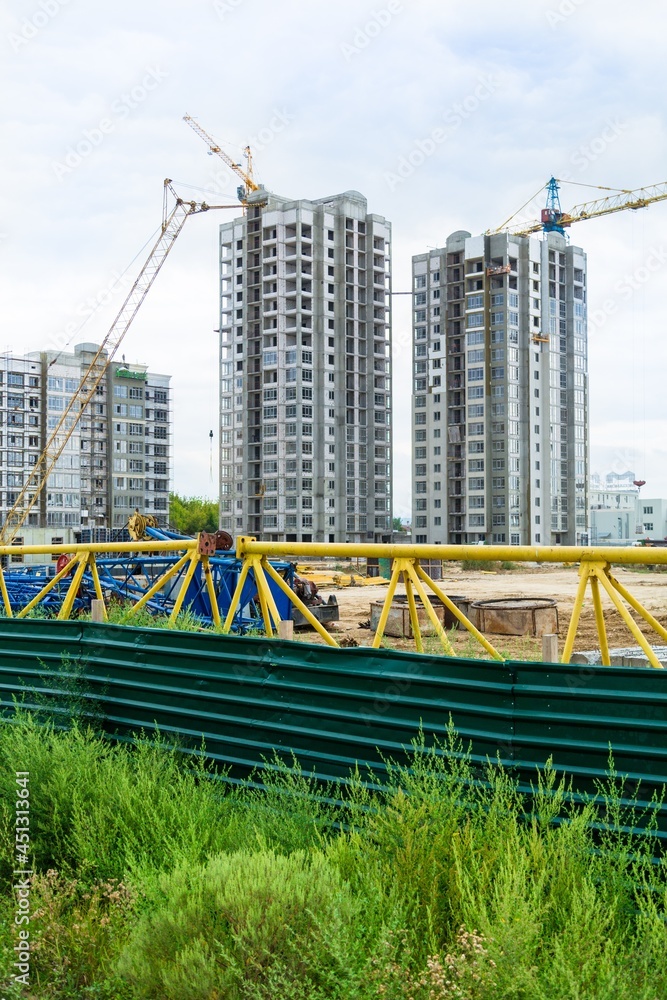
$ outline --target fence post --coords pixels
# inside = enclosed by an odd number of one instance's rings
[[[542,636],[542,661],[549,663],[557,663],[559,654],[558,651],[558,636],[553,634],[546,634]]]
[[[104,621],[104,612],[105,606],[103,600],[93,599],[91,602],[91,621],[101,623]]]
[[[278,636],[280,639],[291,640],[293,639],[294,624],[293,620],[289,619],[287,620],[280,620],[278,623]]]

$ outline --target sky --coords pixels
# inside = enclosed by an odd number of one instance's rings
[[[340,0],[336,3],[256,0],[120,0],[100,6],[78,0],[4,0],[0,13],[2,149],[0,160],[0,350],[20,354],[103,338],[143,262],[161,221],[164,177],[171,177],[181,197],[233,205],[238,180],[181,119],[190,113],[238,160],[246,143],[254,149],[255,178],[280,195],[313,199],[356,188],[366,196],[370,210],[393,223],[393,290],[409,290],[411,256],[441,245],[458,228],[475,234],[497,227],[528,201],[521,218],[537,218],[549,176],[565,179],[560,196],[565,209],[599,196],[589,184],[629,190],[667,180],[667,142],[663,80],[667,10],[659,0],[632,5],[620,0],[478,0],[474,5],[428,0]],[[631,471],[646,482],[644,496],[667,497],[667,442],[665,300],[667,285],[667,201],[572,226],[570,241],[588,254],[591,468],[598,473]],[[189,218],[120,348],[126,359],[174,376],[174,487],[180,494],[217,496],[217,467],[208,432],[217,427],[218,225],[238,213],[223,210]],[[394,297],[394,515],[410,515],[410,297]]]

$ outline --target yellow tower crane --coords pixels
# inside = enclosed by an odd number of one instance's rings
[[[175,193],[170,178],[164,181],[163,217],[159,236],[123,304],[87,369],[83,374],[76,390],[64,409],[56,426],[49,434],[45,447],[28,476],[13,506],[8,512],[0,533],[0,543],[9,544],[28,518],[66,445],[102,380],[133,320],[188,218],[192,215],[213,209],[238,207],[233,205],[209,205],[204,202],[184,201]],[[168,194],[175,198],[175,206],[168,211]]]
[[[559,192],[560,184],[564,182],[552,177],[545,187],[547,194],[547,205],[541,212],[540,220],[512,224],[512,220],[526,207],[525,205],[496,229],[487,231],[487,235],[506,231],[513,235],[526,236],[542,231],[546,232],[555,231],[565,235],[565,229],[576,222],[594,218],[630,209],[635,210],[647,207],[656,202],[667,199],[667,181],[633,190],[617,190],[607,187],[597,186],[599,190],[613,192],[607,196],[575,206],[568,213],[561,210]],[[535,200],[536,194],[527,204]]]
[[[250,146],[246,146],[243,151],[247,162],[247,167],[245,171],[240,164],[234,162],[215,139],[204,130],[192,116],[186,114],[183,119],[204,141],[207,145],[210,153],[219,156],[237,175],[244,183],[237,188],[237,193],[239,200],[243,205],[247,205],[249,196],[255,192],[261,190],[260,186],[253,180],[253,165],[252,152]]]

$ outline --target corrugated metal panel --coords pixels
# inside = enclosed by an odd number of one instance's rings
[[[594,779],[604,780],[611,743],[618,772],[644,780],[644,798],[667,780],[667,673],[645,668],[609,668],[467,660],[366,648],[339,649],[294,642],[71,622],[2,619],[0,623],[0,691],[4,706],[22,689],[47,690],[51,682],[42,679],[49,667],[59,665],[62,654],[83,661],[91,693],[100,699],[107,730],[120,736],[158,724],[164,735],[177,734],[187,743],[199,744],[203,736],[209,755],[232,768],[232,776],[242,778],[275,751],[295,754],[305,770],[313,770],[321,779],[344,778],[356,763],[382,774],[382,756],[401,757],[422,723],[426,735],[445,736],[450,714],[465,746],[472,741],[474,757],[481,763],[498,754],[525,782],[535,778],[535,768],[552,755],[556,766],[567,770],[579,790],[591,790]],[[662,827],[667,838],[667,811],[663,811]]]
[[[605,774],[611,744],[616,771],[634,781],[640,780],[655,784],[667,784],[667,672],[647,668],[604,667],[600,666],[517,664],[514,694],[515,744],[515,760],[541,762],[552,752],[556,765],[583,779]]]

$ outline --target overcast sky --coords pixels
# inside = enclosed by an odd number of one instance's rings
[[[0,14],[2,137],[0,180],[0,349],[22,353],[102,338],[147,252],[143,247],[161,222],[163,177],[170,176],[184,196],[234,202],[237,181],[181,119],[189,112],[236,157],[247,142],[255,148],[256,179],[284,196],[314,198],[356,188],[393,224],[394,289],[409,289],[411,255],[439,245],[457,228],[477,233],[499,225],[555,175],[579,183],[631,189],[667,179],[664,79],[667,12],[660,0],[520,0],[467,4],[428,0],[340,0],[336,3],[256,0],[120,0],[102,5],[73,0],[5,0]],[[667,444],[665,295],[667,287],[666,201],[641,212],[626,212],[573,226],[571,240],[588,254],[592,470],[633,471],[646,481],[645,496],[667,496]],[[173,375],[176,491],[216,496],[217,472],[211,473],[208,430],[217,426],[218,227],[223,212],[190,218],[121,347],[127,359]],[[410,300],[398,296],[394,310],[395,514],[408,516],[410,508]],[[567,184],[561,195],[564,209],[597,196],[594,190]],[[98,300],[103,306],[80,327]]]

